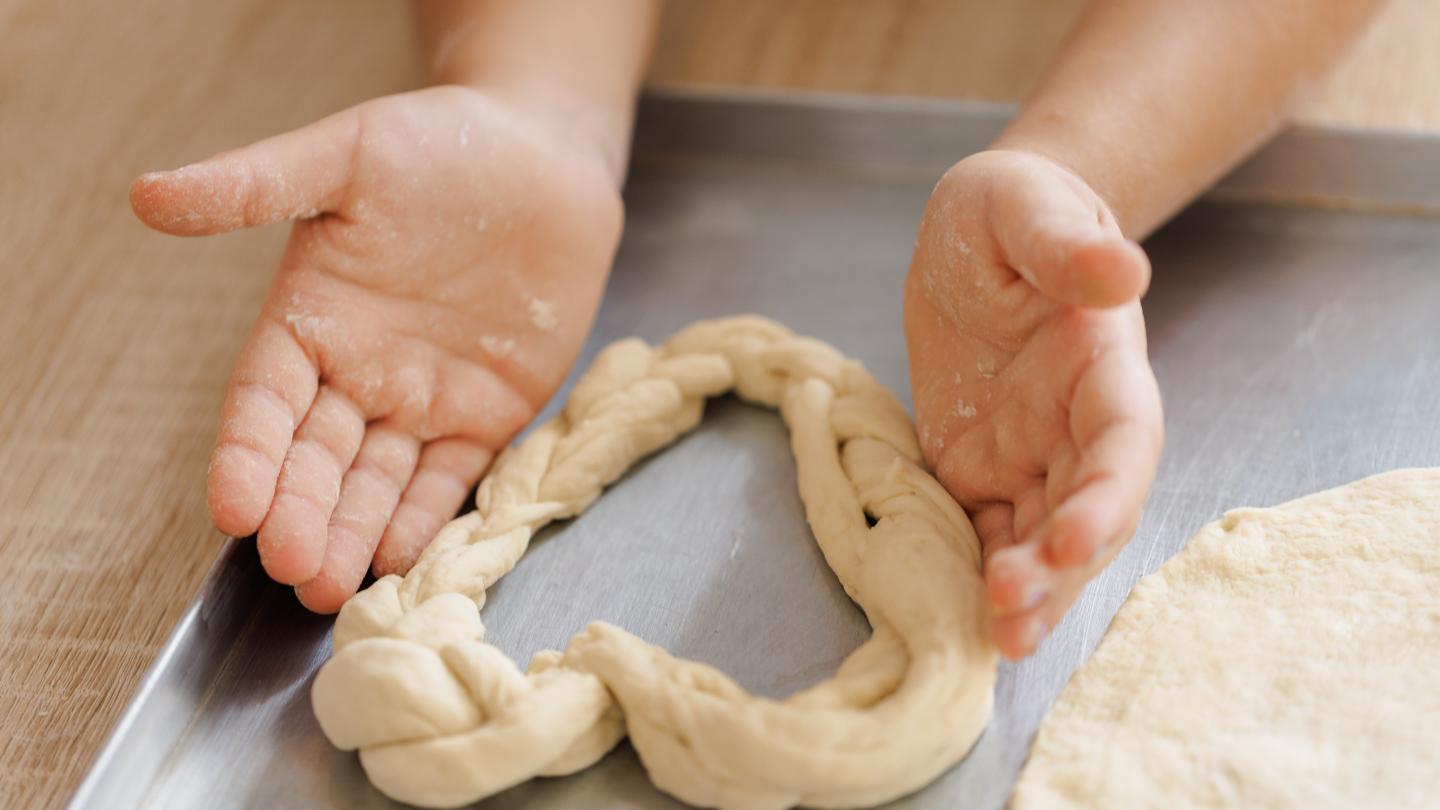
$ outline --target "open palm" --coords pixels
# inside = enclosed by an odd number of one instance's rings
[[[1023,152],[981,152],[956,165],[935,189],[923,218],[904,294],[914,399],[922,446],[939,479],[971,515],[985,551],[987,588],[996,610],[994,636],[1002,652],[1017,659],[1031,652],[1091,578],[1132,534],[1157,464],[1162,432],[1159,394],[1147,360],[1144,326],[1138,298],[1148,280],[1149,266],[1140,248],[1123,237],[1103,202],[1078,177],[1045,158]]]
[[[174,172],[145,175],[132,188],[132,204],[145,222],[168,232],[195,236],[298,217],[276,277],[231,378],[208,484],[211,515],[221,530],[239,537],[257,532],[262,562],[272,578],[292,584],[311,609],[333,612],[357,589],[372,561],[378,573],[405,571],[501,448],[528,422],[563,380],[591,324],[619,236],[622,214],[614,183],[597,157],[474,90],[437,88],[375,100],[302,129]]]

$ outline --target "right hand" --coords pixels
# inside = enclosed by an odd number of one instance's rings
[[[623,214],[614,173],[601,154],[559,127],[477,91],[451,85],[369,101],[307,127],[174,171],[145,174],[130,189],[133,209],[152,228],[176,235],[206,235],[297,218],[276,276],[230,380],[208,478],[208,505],[217,528],[235,537],[257,533],[261,560],[270,577],[295,586],[300,600],[313,611],[333,612],[356,591],[372,562],[376,574],[403,573],[458,507],[495,455],[538,411],[568,373],[592,322],[620,236]]]
[[[975,153],[952,168],[935,188],[921,224],[905,292],[905,313],[915,407],[923,452],[939,479],[971,517],[982,545],[987,591],[994,609],[992,632],[1000,652],[1015,660],[1030,654],[1074,602],[1084,585],[1102,569],[1132,535],[1154,476],[1163,438],[1162,404],[1149,362],[1139,297],[1149,280],[1149,262],[1139,246],[1125,238],[1105,203],[1079,176],[1051,160],[1032,153],[998,150]]]

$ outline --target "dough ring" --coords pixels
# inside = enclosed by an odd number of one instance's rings
[[[314,710],[326,737],[340,749],[356,749],[372,783],[394,799],[435,808],[469,803],[537,776],[572,774],[596,762],[627,733],[656,787],[690,804],[717,808],[856,807],[878,804],[919,789],[964,756],[982,731],[990,713],[997,658],[986,629],[979,542],[963,511],[923,468],[913,429],[901,404],[859,364],[821,342],[754,315],[697,322],[655,349],[634,338],[609,345],[575,386],[565,411],[505,452],[477,491],[477,510],[444,526],[408,575],[384,577],[346,603],[335,624],[333,657],[320,669],[312,691]],[[579,514],[638,459],[665,446],[700,422],[705,399],[732,390],[748,401],[779,408],[791,432],[801,498],[817,542],[845,590],[866,613],[874,635],[843,662],[833,678],[779,702],[751,696],[720,670],[678,658],[612,625],[596,621],[559,651],[538,652],[525,673],[487,642],[478,612],[487,588],[514,567],[541,525]]]

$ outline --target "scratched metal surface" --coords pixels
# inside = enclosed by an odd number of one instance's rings
[[[969,757],[925,790],[894,805],[907,808],[1002,807],[1039,721],[1066,680],[1093,648],[1134,582],[1169,558],[1197,528],[1231,506],[1272,504],[1394,467],[1440,465],[1440,220],[1226,203],[1200,203],[1149,242],[1157,277],[1146,303],[1153,361],[1165,397],[1168,445],[1136,539],[1094,583],[1036,657],[1000,669],[994,718]],[[820,105],[736,104],[652,101],[642,118],[641,155],[628,190],[630,224],[608,295],[582,365],[599,345],[631,333],[655,340],[698,317],[755,310],[861,358],[881,380],[908,398],[899,295],[916,221],[938,166],[985,143],[1004,110],[971,106]],[[802,520],[784,428],[772,413],[721,398],[695,433],[633,470],[583,516],[543,535],[515,571],[493,589],[484,613],[492,641],[524,662],[537,648],[557,647],[594,617],[618,623],[683,655],[722,666],[752,691],[779,697],[822,678],[867,635],[866,624],[825,567]],[[320,734],[307,701],[311,676],[328,652],[329,620],[299,610],[288,590],[265,583],[248,542],[235,542],[181,624],[75,799],[76,807],[392,807],[366,783],[354,755],[333,751]],[[625,744],[596,766],[574,777],[534,781],[481,803],[483,807],[659,808],[677,805],[651,787]],[[1394,174],[1393,160],[1423,158],[1417,177],[1440,165],[1440,144],[1412,139],[1308,133],[1343,170],[1319,162],[1304,175],[1307,194],[1345,198],[1366,160]],[[1248,165],[1242,175],[1264,192],[1282,193],[1306,147],[1290,139]],[[1362,189],[1366,198],[1414,207],[1433,203],[1433,185]]]

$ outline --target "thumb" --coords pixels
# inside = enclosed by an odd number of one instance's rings
[[[1027,281],[1051,299],[1072,306],[1102,308],[1118,306],[1141,296],[1148,285],[1151,270],[1147,256],[1137,243],[1124,237],[1105,204],[1081,179],[1058,165],[1037,165],[1022,180],[997,190],[992,211],[994,231],[1006,263]]]
[[[359,139],[359,114],[352,108],[299,129],[174,170],[148,173],[137,178],[130,187],[130,207],[147,226],[166,233],[184,236],[209,235],[301,217],[309,217],[338,207],[350,176],[353,154]]]

